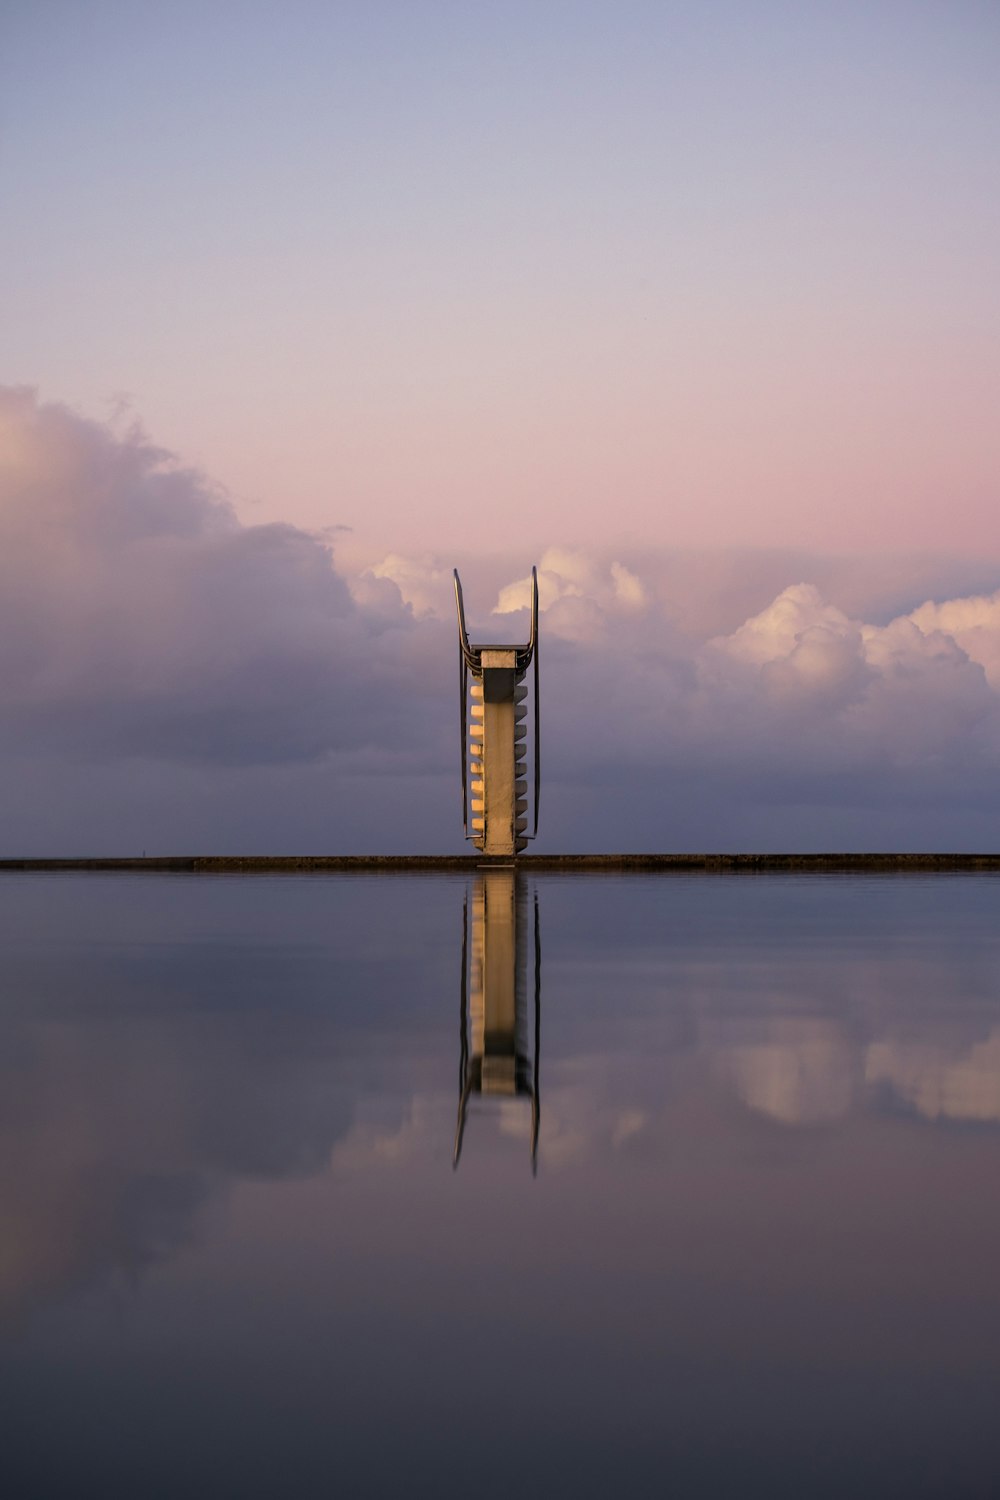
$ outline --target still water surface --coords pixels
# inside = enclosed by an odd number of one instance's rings
[[[1000,883],[991,877],[535,877],[0,875],[0,1491],[14,1496],[620,1495],[997,1496],[1000,1482]]]

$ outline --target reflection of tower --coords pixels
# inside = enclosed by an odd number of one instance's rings
[[[531,1103],[531,1161],[535,1170],[539,1127],[540,983],[541,956],[537,889],[533,901],[534,1045],[529,1051],[529,1023],[526,984],[529,917],[525,879],[511,870],[497,869],[476,874],[472,893],[471,954],[470,959],[468,909],[463,910],[460,1092],[454,1158],[457,1167],[461,1151],[470,1097],[474,1094],[504,1097],[528,1097]]]
[[[530,638],[526,645],[470,645],[466,628],[463,595],[457,569],[454,573],[460,649],[460,714],[462,749],[463,822],[468,839],[470,790],[472,839],[488,855],[513,856],[537,833],[540,778],[537,573],[532,569]],[[528,691],[522,680],[534,660],[534,760],[533,833],[527,834],[526,724]]]

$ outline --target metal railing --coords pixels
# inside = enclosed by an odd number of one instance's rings
[[[458,570],[454,568],[454,579],[459,639],[460,723],[463,823],[464,836],[467,840],[474,837],[469,831],[468,765],[468,711],[469,677],[481,678],[483,670],[482,653],[488,650],[513,650],[515,654],[515,672],[520,679],[532,664],[534,668],[534,711],[533,715],[534,757],[533,830],[522,837],[533,840],[537,836],[540,793],[540,694],[538,652],[538,591],[537,568],[531,567],[530,635],[526,645],[510,644],[470,643],[466,623],[463,592]]]

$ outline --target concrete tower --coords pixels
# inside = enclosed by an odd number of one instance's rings
[[[531,615],[530,638],[526,645],[470,644],[467,633],[462,590],[458,572],[454,573],[459,636],[463,819],[465,833],[485,855],[513,858],[537,834],[540,778],[537,573],[533,566],[531,577]],[[528,835],[526,753],[528,689],[523,680],[532,663],[534,667],[533,735],[534,747],[533,831]]]

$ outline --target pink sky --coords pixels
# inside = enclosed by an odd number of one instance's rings
[[[0,821],[23,852],[139,848],[445,850],[456,844],[451,564],[460,562],[476,624],[520,630],[517,616],[490,613],[534,561],[543,571],[547,733],[558,772],[545,798],[548,847],[980,847],[1000,839],[1000,87],[1000,13],[990,4],[652,0],[513,0],[512,5],[276,3],[137,7],[125,0],[46,6],[13,0],[0,15],[0,193],[8,206],[0,281],[0,439],[13,445],[0,472]]]
[[[1000,208],[1000,24],[992,6],[731,4],[511,5],[500,12],[428,1],[411,7],[252,6],[236,30],[218,13],[182,2],[160,16],[113,0],[64,9],[58,29],[33,5],[6,6],[0,33],[5,110],[0,184],[10,205],[0,306],[4,336],[0,377],[105,419],[125,393],[155,439],[224,486],[244,519],[353,527],[359,556],[400,550],[562,545],[788,546],[833,551],[940,549],[1000,557]]]

